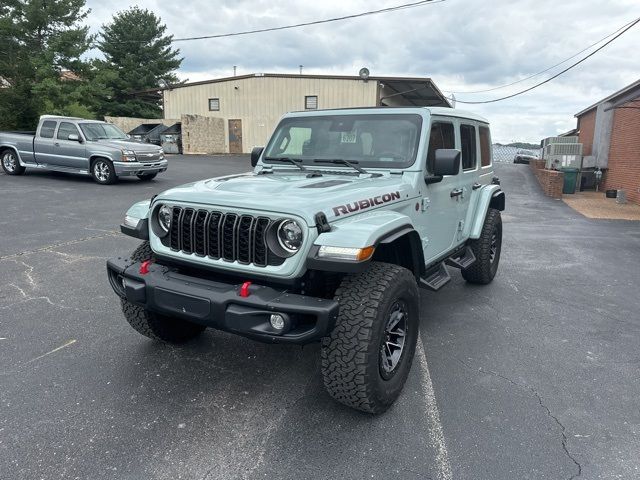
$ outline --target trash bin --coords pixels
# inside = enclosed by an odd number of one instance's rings
[[[566,167],[558,169],[564,173],[563,178],[564,178],[563,189],[563,194],[574,194],[576,190],[577,180],[579,169],[577,168]]]

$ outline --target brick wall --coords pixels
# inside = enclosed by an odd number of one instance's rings
[[[595,128],[596,116],[596,110],[595,108],[579,117],[579,142],[583,144],[583,155],[588,156],[592,155]]]
[[[189,153],[194,154],[198,153],[203,154],[216,154],[225,153],[225,123],[223,118],[206,117],[199,115],[182,115],[182,138],[183,150],[185,154]]]
[[[544,168],[545,164],[545,160],[533,160],[535,161],[530,161],[529,166],[536,177],[545,195],[557,199],[561,199],[564,179],[563,178],[563,173],[555,170],[548,170]]]
[[[608,171],[604,183],[606,189],[625,189],[628,201],[640,204],[640,100],[625,105],[639,108],[616,109],[613,122],[609,155]]]

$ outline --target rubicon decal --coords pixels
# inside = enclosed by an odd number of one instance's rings
[[[345,214],[353,213],[362,210],[394,201],[400,199],[400,192],[397,191],[367,199],[360,200],[349,204],[333,207],[333,212],[336,217]]]

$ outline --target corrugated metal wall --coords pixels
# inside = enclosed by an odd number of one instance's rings
[[[242,123],[243,151],[249,153],[254,146],[263,146],[271,134],[281,116],[286,112],[305,110],[305,96],[318,95],[318,109],[369,106],[375,106],[377,98],[377,82],[346,79],[324,79],[285,77],[257,77],[232,79],[222,82],[190,86],[164,91],[165,118],[178,118],[183,114],[195,114],[223,118],[225,122],[226,151],[228,152],[228,119],[240,119]],[[209,111],[209,98],[220,98],[220,111]]]

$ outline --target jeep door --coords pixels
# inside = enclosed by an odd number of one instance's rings
[[[70,122],[66,122],[62,121],[58,127],[54,143],[54,149],[56,160],[56,164],[62,166],[80,170],[88,170],[88,163],[86,159],[86,148],[81,135],[76,125]],[[77,138],[77,140],[70,140],[69,135],[73,138]]]
[[[422,208],[422,214],[418,229],[422,240],[425,260],[427,264],[438,259],[451,249],[456,239],[459,225],[459,217],[457,197],[452,195],[458,186],[459,175],[444,176],[440,182],[428,184],[423,191]],[[432,175],[436,150],[441,149],[456,149],[455,121],[449,119],[433,117],[429,132],[429,142],[426,163],[426,175]]]

